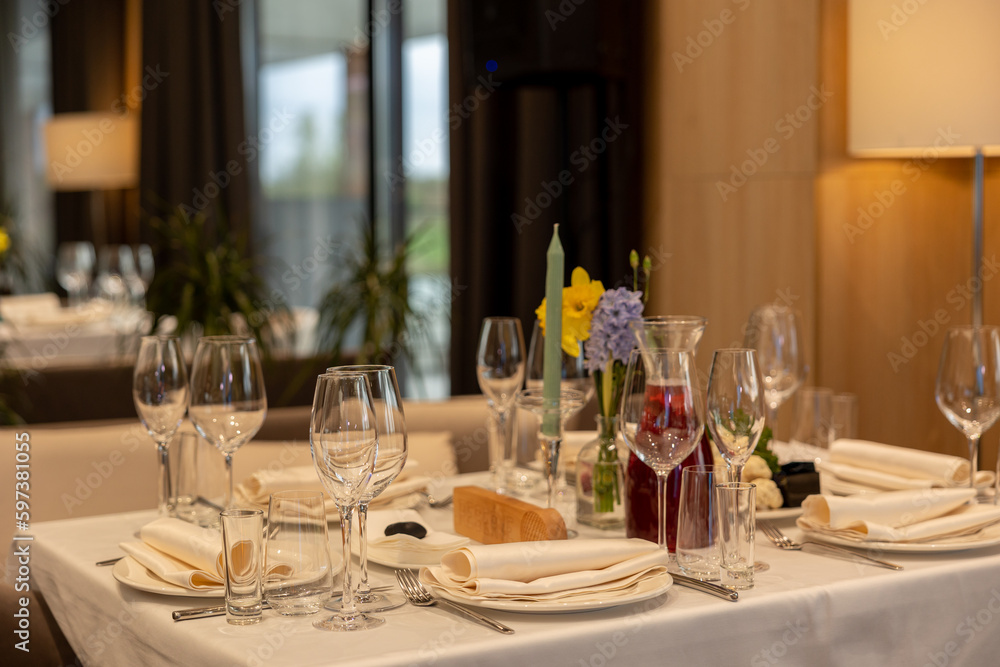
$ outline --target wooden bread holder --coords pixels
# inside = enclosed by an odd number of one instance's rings
[[[514,542],[548,540],[567,540],[567,529],[561,516],[556,509],[545,509],[477,486],[463,486],[454,488],[453,496],[455,532],[484,544],[494,544]]]

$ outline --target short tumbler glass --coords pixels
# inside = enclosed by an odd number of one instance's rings
[[[284,491],[271,494],[269,503],[264,566],[264,595],[271,608],[282,615],[292,616],[316,613],[330,594],[332,581],[326,515],[323,494],[318,491]]]
[[[220,515],[222,528],[223,550],[226,571],[225,584],[226,617],[229,624],[238,625],[248,625],[260,622],[262,613],[261,548],[263,542],[263,510],[231,509],[222,511]]]
[[[720,574],[721,584],[727,588],[740,590],[752,588],[754,584],[755,560],[754,546],[755,534],[755,497],[756,485],[748,483],[724,483],[716,486],[721,551]]]

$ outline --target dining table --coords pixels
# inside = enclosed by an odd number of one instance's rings
[[[267,609],[259,625],[231,626],[223,616],[174,622],[171,611],[221,603],[217,600],[156,594],[119,582],[112,568],[94,563],[123,555],[117,544],[134,539],[139,529],[156,517],[154,510],[37,523],[16,544],[30,543],[31,587],[43,596],[59,626],[82,662],[88,665],[350,665],[354,666],[441,665],[556,665],[602,667],[606,665],[874,665],[995,665],[1000,655],[1000,539],[963,549],[880,549],[870,554],[904,566],[896,572],[852,559],[777,549],[758,530],[755,557],[763,564],[752,587],[732,602],[675,584],[659,595],[585,610],[519,610],[484,608],[478,610],[515,629],[511,636],[496,632],[444,608],[407,605],[382,613],[386,623],[374,630],[329,633],[312,627],[316,616],[285,617]],[[424,503],[416,508],[424,521],[438,531],[452,529],[452,508],[431,508]],[[373,586],[395,584],[392,563],[370,565]],[[776,512],[775,523],[795,540],[803,537],[794,522],[795,510]],[[568,521],[581,538],[624,537],[624,530],[602,531]],[[438,480],[446,486],[484,483],[483,472]]]

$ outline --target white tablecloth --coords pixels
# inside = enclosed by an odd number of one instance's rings
[[[1000,655],[1000,547],[949,554],[882,554],[907,568],[897,572],[802,552],[781,552],[759,538],[757,556],[771,567],[757,576],[757,585],[734,603],[676,586],[659,598],[607,610],[569,614],[535,615],[487,611],[517,631],[506,637],[441,609],[405,607],[385,613],[386,625],[372,631],[330,634],[311,628],[315,617],[283,618],[267,610],[262,623],[248,627],[229,626],[223,617],[173,623],[169,611],[208,604],[205,600],[159,596],[135,590],[115,582],[109,567],[94,567],[96,561],[121,555],[116,545],[154,517],[151,511],[44,523],[33,526],[32,561],[33,589],[43,594],[67,638],[86,665],[463,665],[725,665],[993,665]],[[423,510],[430,523],[446,529],[451,514],[442,510]],[[375,583],[390,583],[391,570],[373,565]],[[790,521],[784,521],[789,534],[799,536]]]

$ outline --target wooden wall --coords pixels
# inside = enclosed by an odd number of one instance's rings
[[[945,325],[969,322],[971,309],[960,291],[971,275],[971,159],[942,159],[922,164],[900,160],[858,160],[846,156],[846,0],[663,0],[651,30],[650,126],[655,128],[648,138],[646,229],[651,246],[672,254],[656,273],[650,312],[703,314],[711,320],[699,354],[699,366],[707,367],[713,349],[740,339],[740,327],[754,304],[790,295],[806,319],[812,359],[809,383],[859,394],[861,438],[965,456],[965,441],[936,408],[933,393]],[[1000,162],[987,160],[986,257],[1000,252]],[[780,147],[724,202],[717,184],[773,136]],[[782,120],[807,101],[813,86],[831,95],[791,135]],[[1000,279],[985,284],[985,322],[1000,322]],[[713,26],[719,31],[690,63],[676,57]],[[998,427],[983,439],[982,466],[991,467],[996,461]],[[778,431],[786,433],[793,409],[783,408]],[[732,20],[721,28],[714,21],[728,8]]]

